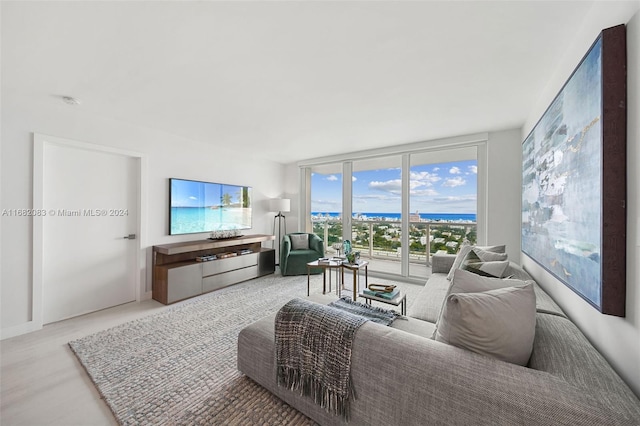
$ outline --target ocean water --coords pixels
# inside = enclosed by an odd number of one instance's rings
[[[419,213],[420,219],[427,221],[445,221],[456,222],[460,221],[469,222],[476,222],[477,216],[476,214],[453,213]],[[401,213],[358,213],[353,215],[353,218],[356,219],[360,216],[369,220],[378,219],[400,221],[401,217]],[[340,218],[342,213],[336,212],[311,212],[312,216],[317,216],[336,218]]]
[[[242,208],[226,207],[217,209],[194,207],[171,207],[171,235],[193,233],[209,232],[219,230],[248,229],[252,227],[251,216],[251,208]]]

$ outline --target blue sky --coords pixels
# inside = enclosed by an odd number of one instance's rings
[[[241,187],[232,185],[227,185],[186,180],[173,179],[171,185],[171,205],[183,207],[198,207],[220,205],[222,194],[226,193],[230,195],[232,204],[241,200]]]
[[[411,194],[410,211],[424,213],[476,213],[477,191],[477,160],[470,160],[411,167],[410,190]],[[353,173],[353,213],[399,213],[401,209],[401,168],[390,168],[357,172]],[[316,212],[341,212],[342,174],[324,174],[312,173],[312,190],[311,211]]]

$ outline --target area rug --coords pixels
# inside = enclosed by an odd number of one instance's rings
[[[70,346],[84,367],[119,423],[125,425],[210,425],[217,424],[312,425],[312,421],[239,372],[236,366],[238,333],[244,327],[277,310],[290,299],[306,295],[307,276],[283,277],[279,275],[270,275],[213,292],[169,307],[164,311],[70,342]],[[377,282],[399,285],[407,294],[408,302],[420,290],[421,286],[376,279]],[[321,293],[322,283],[321,276],[312,276],[311,293]]]

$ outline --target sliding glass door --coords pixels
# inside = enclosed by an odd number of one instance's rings
[[[482,211],[486,192],[482,169],[486,163],[486,139],[450,147],[441,145],[419,149],[412,145],[406,151],[389,149],[389,154],[377,151],[369,155],[359,154],[350,159],[348,155],[330,162],[302,166],[303,186],[306,229],[319,235],[325,242],[328,255],[338,254],[344,240],[350,240],[355,251],[359,251],[362,259],[369,261],[369,271],[392,276],[401,276],[423,279],[430,273],[431,256],[439,252],[456,253],[463,241],[476,243],[479,233],[484,236],[485,226],[479,226],[478,213]]]
[[[478,184],[477,180],[478,164],[476,147],[459,148],[411,154],[410,169],[410,210],[409,231],[410,235],[409,258],[409,275],[420,277],[424,275],[424,265],[429,265],[431,256],[436,253],[456,253],[464,241],[476,242],[477,202]]]
[[[338,250],[341,246],[343,230],[342,221],[343,214],[342,197],[343,180],[342,163],[324,165],[312,167],[311,172],[310,199],[312,232],[321,237],[325,243],[325,250],[328,255],[338,254]]]
[[[361,253],[361,258],[370,262],[369,267],[370,271],[401,275],[402,237],[402,159],[399,155],[372,159],[354,161],[351,183],[352,189],[352,224],[351,231],[353,248]]]

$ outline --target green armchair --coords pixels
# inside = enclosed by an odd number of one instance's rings
[[[282,276],[289,275],[303,275],[307,273],[306,263],[314,261],[324,256],[324,243],[322,239],[315,234],[307,233],[291,233],[284,236],[281,243],[280,260],[280,268]],[[310,273],[315,274],[322,273],[322,269],[312,269]]]

